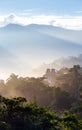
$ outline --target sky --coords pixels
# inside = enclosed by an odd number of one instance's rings
[[[47,25],[51,25],[68,29],[75,30],[82,30],[82,0],[0,0],[0,27],[3,27],[10,23],[17,24],[25,26],[26,25],[32,24]],[[0,77],[4,77],[5,74],[6,76],[8,72],[10,73],[11,71],[11,74],[14,69],[18,74],[19,68],[20,68],[20,73],[24,72],[22,70],[28,66],[28,68],[32,67],[32,68],[44,63],[53,61],[55,59],[55,55],[54,50],[56,49],[53,44],[48,46],[39,44],[38,46],[36,43],[36,47],[33,49],[34,46],[33,43],[31,45],[27,44],[26,46],[24,43],[24,47],[20,47],[20,44],[17,49],[16,47],[15,49],[13,48],[14,44],[14,40],[12,44],[10,39],[9,44],[6,43],[6,38],[7,38],[11,37],[7,35],[5,36],[0,34],[0,51],[1,49],[0,56],[1,60],[0,69],[1,72]],[[26,59],[24,53],[27,48],[29,53],[27,56],[29,60],[28,59],[28,63],[27,64]],[[45,48],[46,52],[47,52],[45,56],[45,54],[46,53],[39,48]],[[15,56],[15,52],[19,52],[20,52],[19,54],[17,53],[16,57]],[[38,50],[40,53],[38,56],[37,55]],[[19,67],[18,65],[18,61],[21,66]],[[42,55],[40,59],[38,57],[40,57],[40,54],[41,54]],[[5,62],[3,59],[4,56]],[[10,62],[13,62],[9,65]],[[14,60],[12,61],[12,57]],[[7,63],[6,61],[10,61]],[[61,51],[60,56],[62,53]],[[23,48],[23,53],[22,51]],[[81,53],[81,48],[80,51]],[[30,49],[29,47],[30,45]],[[14,51],[14,55],[13,53]],[[15,67],[14,65],[15,63]],[[18,72],[17,70],[18,68]]]
[[[17,12],[15,13],[27,10],[28,11],[34,11],[32,12],[37,13],[41,14],[39,13],[51,14],[66,15],[76,15],[78,13],[82,14],[82,0],[50,0],[52,1],[48,0],[0,0],[0,11],[2,14],[7,13],[13,12],[13,13]]]
[[[3,26],[11,22],[14,23],[16,23],[24,25],[33,24],[31,23],[38,24],[48,24],[46,25],[53,24],[55,26],[59,26],[70,29],[82,29],[82,0],[0,0],[0,26]]]

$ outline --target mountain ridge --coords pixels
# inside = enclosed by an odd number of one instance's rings
[[[11,28],[15,27],[15,28],[20,27],[24,28],[27,27],[31,27],[35,28],[33,27],[37,28],[35,27],[48,28],[53,28],[51,29],[55,28],[53,29],[58,29],[70,31],[76,32],[74,31],[78,32],[82,31],[82,30],[78,30],[68,29],[63,27],[51,25],[39,24],[31,24],[25,25],[17,23],[9,23],[5,25],[0,27],[0,29],[8,27],[6,28],[10,28],[11,26]]]

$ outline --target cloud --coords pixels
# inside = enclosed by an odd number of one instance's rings
[[[16,16],[15,14],[11,14],[9,15],[4,18],[4,22],[15,22]]]
[[[54,60],[53,62],[46,64],[45,63],[34,69],[33,68],[33,73],[37,75],[34,76],[38,76],[36,77],[44,75],[46,69],[49,68],[54,68],[58,70],[65,67],[69,68],[75,66],[73,65],[78,65],[82,66],[82,54],[81,54],[77,56],[75,56],[61,57]]]
[[[4,26],[10,23],[20,24],[23,25],[34,24],[38,24],[51,25],[65,28],[70,29],[75,29],[82,30],[82,16],[64,16],[48,15],[34,15],[30,14],[32,15],[29,14],[29,16],[27,11],[23,12],[25,14],[22,14],[22,13],[18,15],[14,14],[13,13],[8,15],[0,16],[0,26]],[[28,12],[30,13],[31,11]]]

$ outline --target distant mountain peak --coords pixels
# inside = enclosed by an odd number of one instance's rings
[[[17,30],[19,31],[24,29],[24,26],[19,24],[10,23],[6,25],[5,26],[0,28],[0,30],[10,31],[14,30],[12,31]]]

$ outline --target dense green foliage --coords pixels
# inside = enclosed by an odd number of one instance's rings
[[[27,104],[26,99],[21,97],[11,99],[5,98],[1,96],[0,99],[0,130],[80,130],[82,129],[81,124],[82,126],[82,120],[78,119],[77,118],[74,114],[71,114],[67,112],[66,111],[63,115],[59,116],[55,113],[44,107],[39,107],[35,104]]]
[[[55,77],[54,82],[54,87],[50,87],[45,81],[44,77],[38,78],[20,77],[14,74],[11,74],[7,81],[0,80],[0,94],[3,96],[0,96],[0,130],[82,130],[82,70],[80,66],[76,65],[72,68],[68,69],[68,73],[62,74],[64,73],[61,73]]]

